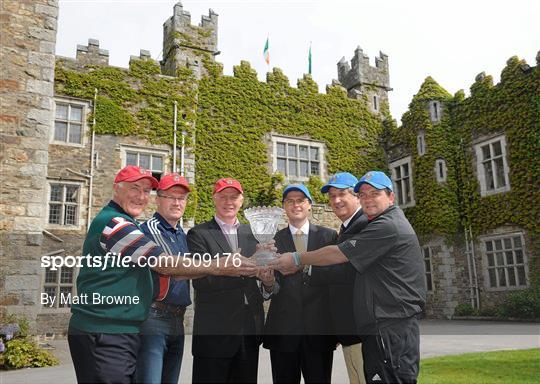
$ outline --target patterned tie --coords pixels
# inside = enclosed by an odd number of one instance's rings
[[[341,223],[340,229],[338,235],[339,236],[343,235],[342,234],[346,229],[346,227],[342,224]]]
[[[307,249],[303,231],[299,230],[295,233],[294,240],[293,238],[295,246],[297,252],[305,252]]]

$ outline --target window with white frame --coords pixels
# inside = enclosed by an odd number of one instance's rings
[[[66,308],[71,307],[71,297],[74,293],[74,286],[76,274],[76,271],[74,267],[61,266],[54,270],[50,267],[45,269],[45,273],[43,287],[43,291],[47,296],[48,301],[42,300],[43,306],[49,308]]]
[[[504,192],[510,190],[509,175],[509,168],[507,163],[506,148],[506,140],[504,135],[488,140],[475,145],[476,156],[477,160],[477,172],[482,196]]]
[[[446,182],[447,178],[447,168],[445,159],[437,159],[435,162],[435,173],[437,182],[441,183],[442,182]]]
[[[79,226],[80,197],[81,189],[81,184],[71,183],[68,184],[64,183],[50,182],[48,208],[48,224],[64,226]]]
[[[441,103],[438,101],[430,101],[429,104],[430,120],[434,123],[439,122],[441,119],[442,112]]]
[[[527,287],[527,279],[526,275],[527,265],[527,260],[523,243],[522,234],[514,234],[504,235],[482,240],[485,250],[485,264],[487,283],[487,287],[493,289],[500,288],[507,289]]]
[[[378,95],[373,95],[372,98],[372,102],[373,110],[375,111],[379,111],[380,106],[379,105],[379,99]]]
[[[310,176],[316,176],[322,179],[324,174],[323,170],[324,158],[324,145],[322,142],[277,136],[272,136],[273,154],[273,171],[282,173],[288,180],[303,181],[308,180]]]
[[[153,176],[159,181],[165,170],[165,160],[169,153],[165,150],[161,151],[157,150],[146,150],[139,148],[125,146],[127,147],[122,147],[123,153],[123,166],[128,165],[134,165],[151,171]]]
[[[432,252],[431,247],[427,246],[425,246],[421,249],[423,250],[423,255],[424,259],[425,269],[427,288],[428,292],[432,292],[433,290],[433,283],[432,262]]]
[[[412,177],[412,173],[411,156],[392,162],[390,165],[394,187],[394,192],[396,196],[396,202],[401,207],[407,207],[416,205],[415,204]]]
[[[75,102],[57,99],[59,100],[55,100],[55,112],[54,131],[53,142],[67,144],[83,144],[84,123],[86,104],[81,102]]]
[[[417,136],[417,147],[418,155],[420,156],[424,155],[426,150],[425,139],[425,135],[423,131],[421,131]]]

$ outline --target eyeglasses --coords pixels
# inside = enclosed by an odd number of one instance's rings
[[[302,198],[304,199],[286,199],[284,200],[284,204],[289,206],[300,205],[304,204],[307,200],[307,198]]]
[[[359,198],[364,199],[370,198],[373,199],[378,197],[383,193],[385,193],[381,190],[372,190],[374,191],[366,192],[359,192],[358,195]]]
[[[158,196],[169,200],[175,202],[177,201],[182,202],[186,201],[188,199],[188,195],[185,195],[178,197],[171,196],[162,194],[158,194]]]

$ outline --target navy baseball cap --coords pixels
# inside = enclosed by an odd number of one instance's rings
[[[302,192],[309,200],[311,205],[312,203],[313,205],[313,200],[311,195],[308,189],[305,185],[301,184],[292,184],[287,186],[284,190],[282,194],[282,203],[285,199],[287,194],[292,191],[296,190]]]
[[[378,171],[370,171],[365,174],[355,186],[354,189],[355,192],[358,192],[362,184],[368,184],[377,189],[388,189],[393,192],[393,185],[391,180],[384,172]]]
[[[322,187],[321,190],[322,193],[328,193],[329,187],[334,187],[339,189],[354,188],[358,180],[355,176],[350,173],[346,172],[337,173],[330,178],[327,184]]]

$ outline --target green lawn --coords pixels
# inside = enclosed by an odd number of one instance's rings
[[[439,384],[482,383],[490,384],[501,383],[507,384],[512,383],[540,383],[540,348],[535,349],[502,351],[479,353],[471,353],[459,355],[422,359],[420,367],[419,383]]]

